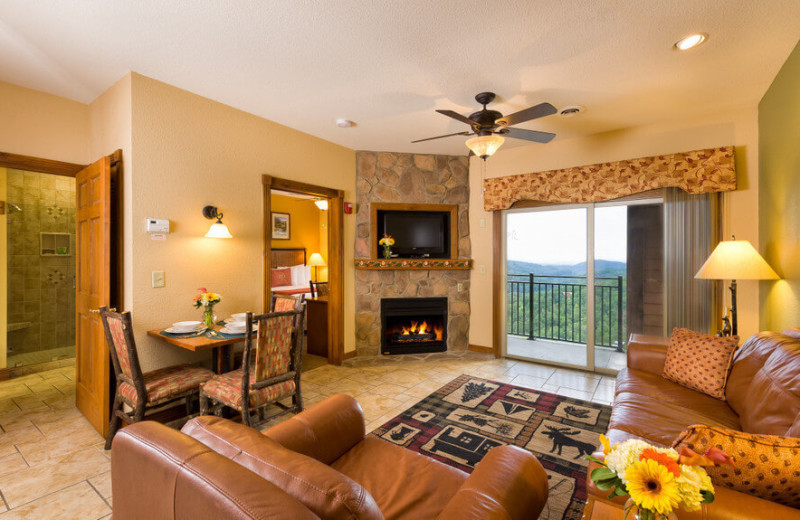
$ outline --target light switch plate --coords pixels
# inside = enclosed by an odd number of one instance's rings
[[[459,282],[457,284],[457,292],[462,292],[464,288],[463,283]]]
[[[479,267],[480,274],[486,274],[486,266],[483,264],[482,263]]]
[[[165,287],[165,278],[164,271],[152,271],[151,275],[152,281],[152,288],[161,288]]]

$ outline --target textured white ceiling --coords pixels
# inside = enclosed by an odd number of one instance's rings
[[[800,37],[800,0],[426,0],[228,1],[110,0],[5,0],[0,3],[0,79],[88,103],[131,70],[354,149],[464,154],[463,136],[412,145],[410,140],[465,130],[466,126],[433,112],[440,107],[468,114],[478,108],[472,97],[483,89],[497,92],[500,102],[492,107],[506,114],[546,100],[558,107],[575,104],[587,106],[586,114],[568,120],[554,115],[519,127],[556,132],[561,139],[681,117],[756,105]],[[698,30],[710,34],[708,43],[682,54],[671,48],[677,39]],[[333,122],[341,116],[356,121],[355,128],[337,128]]]

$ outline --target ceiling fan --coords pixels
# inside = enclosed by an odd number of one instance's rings
[[[471,126],[471,130],[411,141],[415,143],[459,135],[473,135],[477,136],[466,141],[467,146],[473,154],[478,156],[485,160],[494,153],[504,142],[504,136],[540,143],[549,143],[556,135],[552,133],[508,127],[521,123],[557,113],[555,106],[545,102],[506,116],[498,111],[487,109],[486,105],[492,102],[497,94],[490,92],[482,92],[475,96],[476,101],[483,105],[483,109],[473,113],[466,117],[452,110],[436,110],[437,112],[467,124]]]

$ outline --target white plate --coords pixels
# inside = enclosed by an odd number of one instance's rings
[[[198,330],[203,327],[203,323],[199,321],[182,321],[173,323],[170,328],[175,330],[187,332],[192,332]]]
[[[233,330],[229,329],[226,325],[219,330],[222,332],[228,334],[245,334],[246,331],[243,327],[241,330],[237,329]]]
[[[173,334],[189,334],[205,332],[207,329],[206,327],[201,325],[198,328],[191,330],[180,329],[178,330],[173,327],[170,327],[164,330],[165,332]]]
[[[234,313],[236,314],[232,314],[230,318],[225,321],[239,321],[244,322],[246,319],[246,313]]]

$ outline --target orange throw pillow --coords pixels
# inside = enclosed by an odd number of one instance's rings
[[[273,287],[288,286],[292,286],[291,277],[291,272],[290,268],[279,268],[271,270],[271,286]]]
[[[796,438],[771,435],[753,434],[724,428],[701,425],[692,425],[685,429],[675,440],[672,447],[679,451],[683,447],[687,447],[701,454],[713,446],[724,451],[735,459],[735,467],[728,466],[710,467],[705,468],[715,486],[723,487],[796,508],[800,507],[800,439]]]
[[[725,388],[732,364],[734,352],[738,346],[738,336],[726,337],[719,337],[698,333],[684,328],[675,328],[671,337],[662,374],[664,378],[686,387],[706,394],[717,399],[725,400]]]

